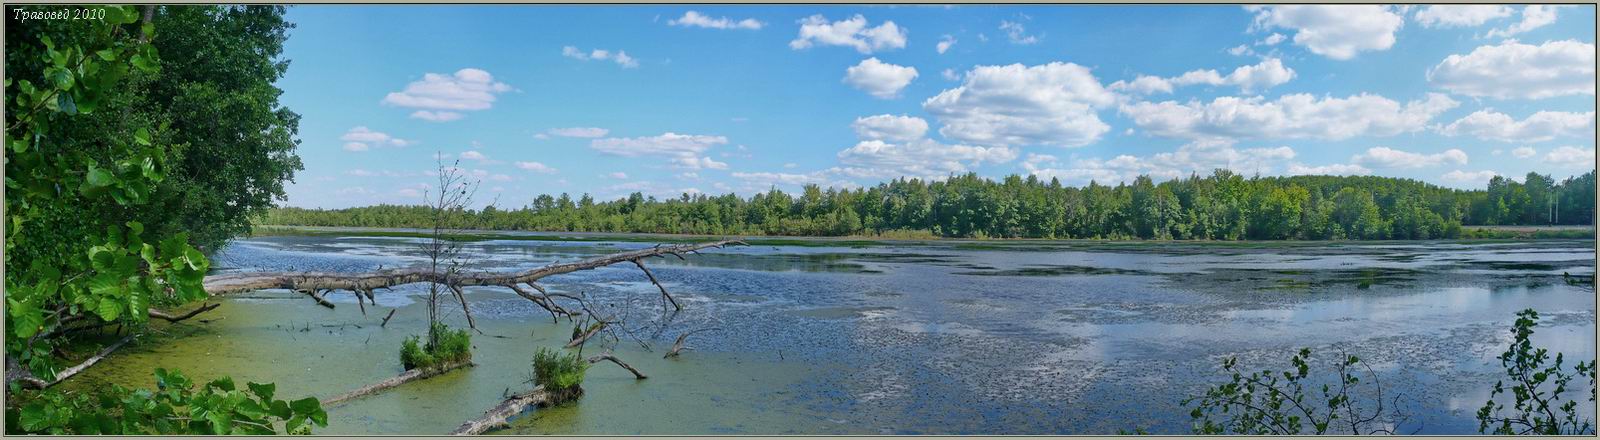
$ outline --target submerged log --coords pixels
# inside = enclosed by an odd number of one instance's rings
[[[397,376],[342,394],[323,400],[322,404],[326,407],[341,404],[357,398],[372,394],[410,382],[440,375],[460,368],[473,366],[470,360],[443,364],[432,368],[417,368],[408,370]]]
[[[454,435],[477,435],[499,427],[507,426],[509,419],[526,411],[531,407],[545,407],[557,405],[577,397],[584,392],[579,386],[563,392],[550,393],[546,391],[542,385],[531,390],[508,397],[496,406],[485,412],[481,417],[465,422],[449,434]]]

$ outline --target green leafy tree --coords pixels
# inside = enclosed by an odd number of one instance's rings
[[[1580,414],[1577,400],[1563,396],[1572,391],[1581,391],[1573,381],[1586,381],[1590,392],[1587,400],[1592,404],[1596,401],[1596,365],[1594,361],[1576,363],[1569,373],[1564,367],[1564,360],[1562,353],[1556,353],[1553,360],[1546,348],[1535,348],[1530,340],[1539,319],[1536,311],[1528,309],[1518,313],[1512,329],[1513,339],[1507,350],[1498,357],[1510,382],[1509,389],[1505,380],[1496,382],[1489,399],[1477,414],[1480,433],[1500,435],[1596,435],[1593,420]],[[1504,401],[1508,396],[1510,401],[1509,412]]]
[[[1286,371],[1265,370],[1247,374],[1238,367],[1236,357],[1223,360],[1223,371],[1231,376],[1230,382],[1208,388],[1203,395],[1183,400],[1183,406],[1195,405],[1191,412],[1194,433],[1208,435],[1234,434],[1255,435],[1391,434],[1409,419],[1397,406],[1399,398],[1385,396],[1375,373],[1356,356],[1343,356],[1332,363],[1337,378],[1330,381],[1311,376],[1311,349],[1303,349],[1291,359],[1291,369]],[[1356,369],[1366,370],[1365,382]]]

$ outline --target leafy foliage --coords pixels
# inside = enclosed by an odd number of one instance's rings
[[[27,396],[19,411],[7,413],[8,434],[93,435],[208,434],[273,434],[281,431],[296,434],[310,434],[312,425],[327,427],[327,415],[316,398],[288,401],[275,399],[275,385],[249,382],[244,389],[237,389],[231,378],[223,377],[196,389],[190,379],[179,372],[156,369],[157,389],[153,391],[145,389],[132,390],[116,385],[89,393],[72,393],[50,390]]]
[[[470,332],[465,329],[453,330],[444,324],[435,322],[430,330],[431,338],[436,343],[423,343],[421,337],[413,336],[403,342],[400,357],[403,368],[408,370],[419,368],[426,369],[449,363],[467,361],[471,360],[471,351]]]
[[[1230,382],[1208,388],[1204,395],[1183,400],[1183,406],[1195,404],[1190,415],[1194,422],[1193,430],[1197,434],[1291,435],[1308,434],[1392,434],[1397,426],[1405,422],[1406,416],[1397,410],[1398,396],[1387,402],[1375,373],[1356,356],[1345,356],[1333,364],[1338,379],[1316,385],[1310,375],[1311,349],[1302,349],[1291,361],[1291,370],[1278,372],[1266,370],[1245,375],[1237,366],[1237,358],[1224,359],[1223,370],[1231,375]],[[1353,370],[1363,366],[1368,372],[1368,382],[1364,382]],[[1367,389],[1367,399],[1359,399],[1363,388]]]
[[[7,79],[6,183],[7,187],[6,270],[6,354],[43,379],[53,378],[57,368],[50,355],[56,341],[39,336],[58,334],[68,322],[81,319],[142,324],[150,307],[175,305],[205,297],[201,284],[209,263],[181,231],[145,239],[145,223],[127,220],[151,199],[152,193],[168,176],[168,145],[159,142],[161,129],[129,125],[109,127],[93,123],[92,116],[119,108],[126,86],[139,84],[160,71],[160,57],[145,40],[155,33],[152,24],[138,24],[139,14],[133,7],[99,7],[107,12],[101,24],[29,25],[33,33],[16,37],[17,51],[7,53],[7,72],[37,72]],[[92,146],[79,142],[78,132],[106,129]]]
[[[1519,312],[1512,329],[1513,340],[1505,352],[1498,356],[1511,383],[1508,391],[1505,381],[1497,381],[1487,402],[1477,413],[1481,433],[1500,435],[1595,435],[1593,420],[1579,415],[1578,401],[1568,398],[1564,402],[1562,395],[1572,390],[1569,386],[1574,379],[1587,379],[1590,390],[1589,402],[1596,402],[1596,366],[1594,361],[1578,362],[1569,374],[1563,367],[1563,354],[1557,353],[1552,361],[1547,349],[1533,347],[1531,340],[1539,316],[1536,311],[1529,309]],[[1509,392],[1512,401],[1509,415],[1505,414],[1506,404],[1496,401],[1496,397],[1504,398]]]
[[[532,359],[532,365],[535,383],[544,386],[546,390],[555,391],[568,390],[581,384],[589,364],[575,353],[541,347],[537,350]]]
[[[968,174],[937,181],[899,179],[867,188],[837,190],[808,185],[796,196],[775,189],[746,198],[731,194],[716,196],[700,194],[660,200],[637,193],[616,201],[598,202],[589,196],[540,195],[518,210],[483,209],[452,212],[452,224],[479,229],[609,232],[838,236],[851,235],[902,236],[1242,240],[1417,239],[1461,237],[1463,225],[1592,224],[1594,217],[1594,171],[1558,184],[1549,177],[1530,173],[1525,184],[1497,177],[1486,191],[1453,190],[1406,179],[1365,176],[1244,177],[1220,169],[1208,177],[1193,176],[1156,183],[1146,176],[1113,187],[1092,182],[1081,188],[1015,175],[996,181]],[[270,210],[261,223],[279,225],[429,228],[434,220],[430,207],[383,205],[335,210],[284,208]]]

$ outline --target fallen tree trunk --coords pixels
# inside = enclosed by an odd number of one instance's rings
[[[460,368],[474,366],[470,361],[460,361],[437,366],[432,368],[419,368],[408,370],[397,376],[339,395],[323,400],[322,404],[326,407],[341,404],[345,402],[414,381],[437,376]]]
[[[577,397],[584,393],[580,387],[574,387],[570,390],[558,393],[551,393],[546,391],[542,385],[532,390],[514,395],[507,398],[498,405],[485,412],[482,417],[465,422],[449,434],[454,435],[477,435],[499,427],[506,426],[510,418],[522,413],[530,407],[546,407],[556,405]]]
[[[207,276],[204,282],[206,292],[213,296],[267,289],[286,289],[300,291],[335,290],[357,290],[362,291],[430,281],[449,286],[507,286],[517,284],[528,284],[550,276],[591,269],[652,257],[669,255],[680,256],[704,249],[746,244],[738,240],[724,240],[705,243],[655,247],[600,256],[571,263],[554,264],[517,272],[439,273],[421,267],[360,273],[296,272],[252,272]]]

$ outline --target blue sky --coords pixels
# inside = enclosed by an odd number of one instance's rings
[[[313,5],[290,8],[289,72],[280,82],[284,104],[302,115],[299,153],[306,166],[289,190],[288,206],[335,208],[383,203],[419,203],[439,153],[482,182],[479,201],[520,208],[539,193],[588,193],[607,200],[638,191],[664,198],[687,192],[750,194],[774,186],[789,191],[807,183],[838,187],[868,185],[902,176],[932,178],[971,171],[990,177],[1029,173],[1075,185],[1124,181],[1144,173],[1161,180],[1225,166],[1247,175],[1360,174],[1406,177],[1452,187],[1479,188],[1494,174],[1519,177],[1532,170],[1562,178],[1593,169],[1595,141],[1594,7],[1477,6],[1473,7],[1001,6],[336,6]]]

